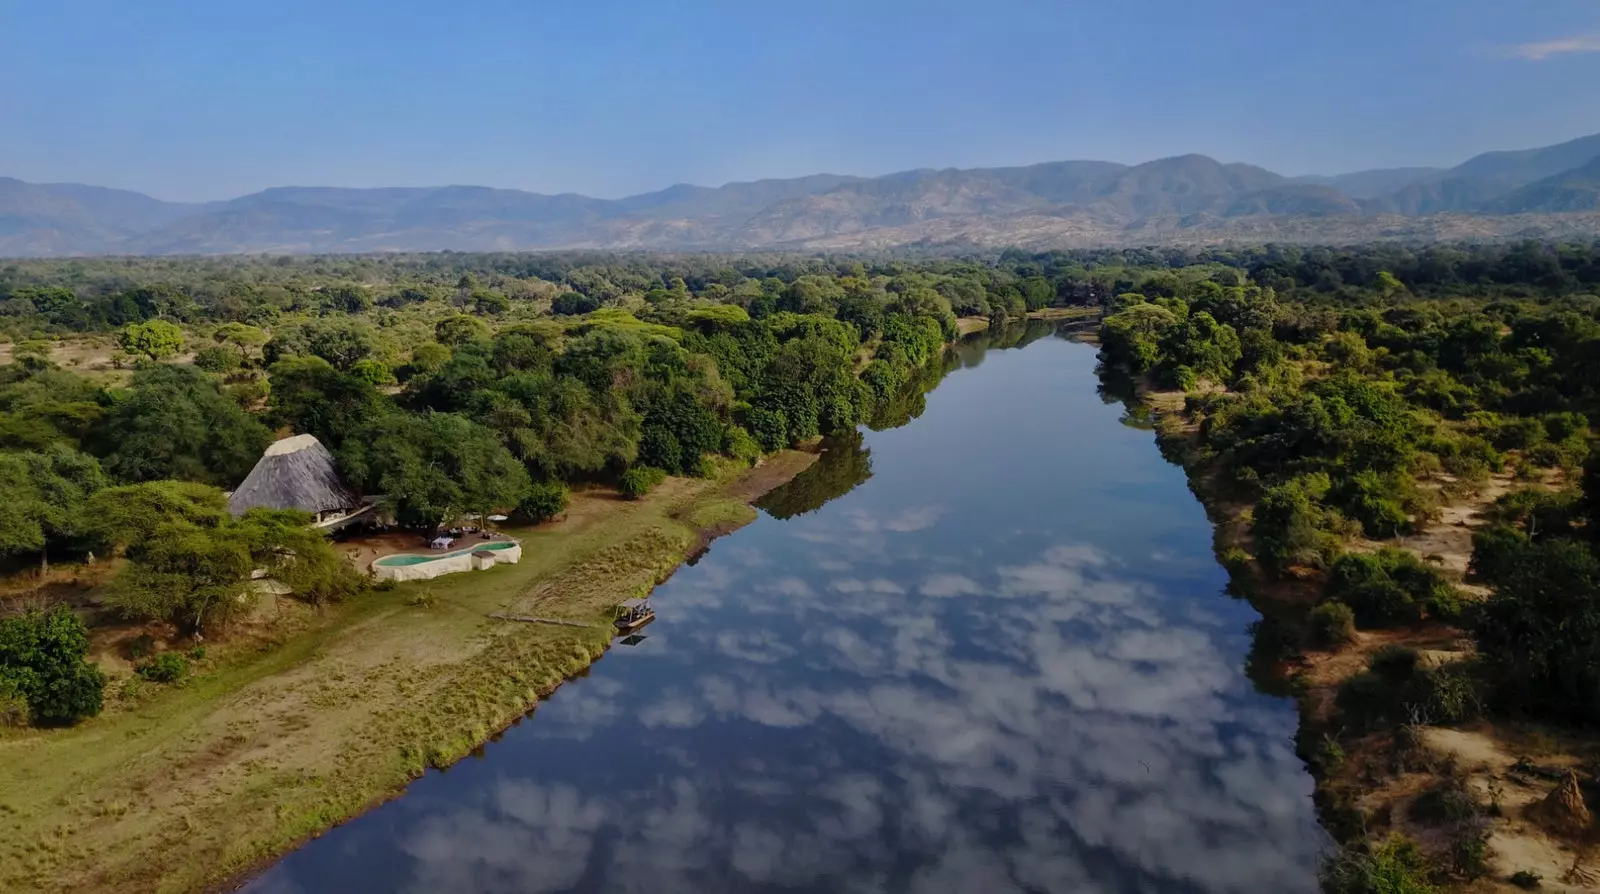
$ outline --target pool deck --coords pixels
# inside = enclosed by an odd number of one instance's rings
[[[513,540],[494,539],[470,542],[465,546],[436,553],[394,553],[374,559],[369,566],[369,571],[376,579],[402,581],[431,579],[446,574],[476,570],[486,570],[496,564],[515,564],[521,560],[521,544]],[[407,564],[384,564],[389,560],[415,557],[418,561]],[[490,556],[478,556],[487,552]]]

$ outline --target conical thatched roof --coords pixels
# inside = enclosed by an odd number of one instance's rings
[[[246,478],[228,498],[228,510],[236,516],[254,508],[296,509],[312,513],[351,509],[360,505],[360,498],[343,484],[336,472],[332,455],[314,436],[303,433],[272,443]]]

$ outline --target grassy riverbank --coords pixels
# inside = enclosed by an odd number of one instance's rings
[[[1249,521],[1257,505],[1229,485],[1202,453],[1199,423],[1182,392],[1141,390],[1140,398],[1157,422],[1158,439],[1167,458],[1185,468],[1191,487],[1215,524],[1215,550],[1232,577],[1235,592],[1246,597],[1269,619],[1258,633],[1251,669],[1262,680],[1295,696],[1300,711],[1299,750],[1315,780],[1319,817],[1338,842],[1381,850],[1395,833],[1417,843],[1425,855],[1454,870],[1431,887],[1405,888],[1412,891],[1524,891],[1535,878],[1540,890],[1573,892],[1593,890],[1587,830],[1554,828],[1541,806],[1569,771],[1580,770],[1598,753],[1593,738],[1546,726],[1495,717],[1436,727],[1425,715],[1394,727],[1350,728],[1348,700],[1340,691],[1392,654],[1416,654],[1421,670],[1444,668],[1473,657],[1471,636],[1449,624],[1435,621],[1393,629],[1356,631],[1351,641],[1323,648],[1310,629],[1309,611],[1321,597],[1324,583],[1317,576],[1275,575],[1261,565]],[[1473,533],[1485,524],[1496,499],[1515,487],[1540,486],[1503,474],[1452,494],[1432,516],[1398,545],[1438,569],[1470,599],[1484,598],[1486,591],[1467,580]],[[1375,551],[1380,544],[1356,538],[1345,545],[1353,552]],[[1561,482],[1556,471],[1542,485],[1553,488]]]
[[[179,688],[122,683],[105,714],[69,730],[19,732],[0,741],[0,891],[188,891],[221,885],[335,824],[393,796],[430,765],[448,766],[530,709],[541,697],[603,655],[611,637],[605,622],[609,605],[661,582],[704,541],[754,519],[749,501],[798,474],[816,457],[785,450],[756,469],[718,480],[671,479],[643,500],[629,503],[608,492],[578,492],[564,520],[511,533],[525,542],[522,563],[374,592],[316,615],[293,604],[265,631],[218,648],[201,673]],[[487,613],[507,611],[594,622],[592,629],[489,621]]]

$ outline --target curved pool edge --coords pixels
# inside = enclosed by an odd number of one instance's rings
[[[373,561],[369,567],[370,574],[379,581],[395,581],[399,582],[431,579],[447,574],[478,570],[486,570],[497,564],[517,564],[523,551],[519,541],[493,541],[433,557],[421,555],[422,561],[400,564],[385,564],[385,560],[400,557],[408,557],[420,554],[399,554],[382,557]]]

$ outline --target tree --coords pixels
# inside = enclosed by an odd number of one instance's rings
[[[580,293],[568,291],[559,295],[552,301],[551,312],[559,316],[580,315],[589,313],[599,308],[600,301]]]
[[[237,322],[231,322],[217,328],[213,334],[213,339],[217,344],[230,346],[238,353],[241,363],[250,362],[252,351],[262,347],[271,339],[267,332],[257,327]]]
[[[60,549],[75,543],[82,536],[86,505],[90,497],[105,486],[104,474],[95,459],[61,445],[55,445],[39,453],[0,453],[0,493],[5,493],[5,506],[0,511],[0,555],[39,554],[42,567],[47,566],[50,549]]]
[[[1177,326],[1178,320],[1171,310],[1152,304],[1140,303],[1105,318],[1102,322],[1100,335],[1103,352],[1108,362],[1120,367],[1136,377],[1156,366],[1162,358],[1160,345],[1167,332]]]
[[[92,530],[107,549],[124,554],[128,562],[107,588],[107,603],[129,618],[167,620],[196,631],[225,622],[248,605],[249,583],[254,569],[263,569],[302,599],[318,603],[352,594],[362,587],[360,577],[318,531],[309,527],[313,516],[293,510],[255,509],[236,519],[228,512],[222,491],[201,485],[164,481],[106,489],[91,499]]]
[[[531,524],[538,524],[556,517],[566,509],[569,502],[570,494],[566,485],[558,481],[542,481],[533,483],[528,494],[517,507],[517,513],[519,517]]]
[[[324,292],[328,305],[332,309],[351,314],[358,314],[371,309],[374,303],[372,296],[367,289],[355,284],[340,284],[326,288]]]
[[[510,309],[510,303],[506,296],[500,293],[484,290],[472,292],[470,299],[475,313],[487,315],[501,315]]]
[[[9,688],[26,699],[33,722],[43,725],[69,725],[83,718],[97,715],[101,711],[104,676],[95,666],[86,661],[88,638],[83,621],[63,604],[48,611],[33,611],[0,620],[0,693]]]
[[[1563,538],[1527,545],[1498,572],[1494,595],[1483,605],[1476,631],[1478,650],[1489,669],[1489,678],[1499,682],[1501,700],[1531,714],[1580,725],[1600,724],[1600,562],[1585,544]]]
[[[269,381],[271,386],[268,401],[271,417],[276,424],[285,425],[296,432],[314,435],[331,450],[336,450],[346,437],[393,406],[374,386],[370,378],[358,374],[342,373],[326,361],[316,357],[290,357],[279,361],[271,367]]]
[[[507,449],[492,430],[453,413],[412,414],[393,412],[378,417],[342,445],[338,455],[343,469],[365,492],[385,494],[389,507],[402,522],[439,526],[469,513],[484,514],[517,506],[532,486],[527,470]]]
[[[212,345],[200,348],[196,353],[194,361],[194,366],[199,369],[216,374],[226,374],[235,372],[241,367],[242,362],[238,352],[219,346]]]
[[[94,427],[85,441],[89,451],[100,458],[106,471],[115,479],[132,482],[174,478],[230,486],[238,483],[259,458],[272,436],[262,423],[242,410],[213,380],[193,368],[159,365],[137,370],[129,390],[118,394],[109,412]]]
[[[440,320],[435,327],[435,337],[441,345],[456,346],[487,339],[489,335],[489,327],[479,319],[464,314]]]
[[[183,349],[183,332],[177,325],[161,320],[152,320],[144,323],[130,323],[124,327],[118,337],[119,346],[128,353],[144,357],[152,361],[159,361],[176,355]]]

